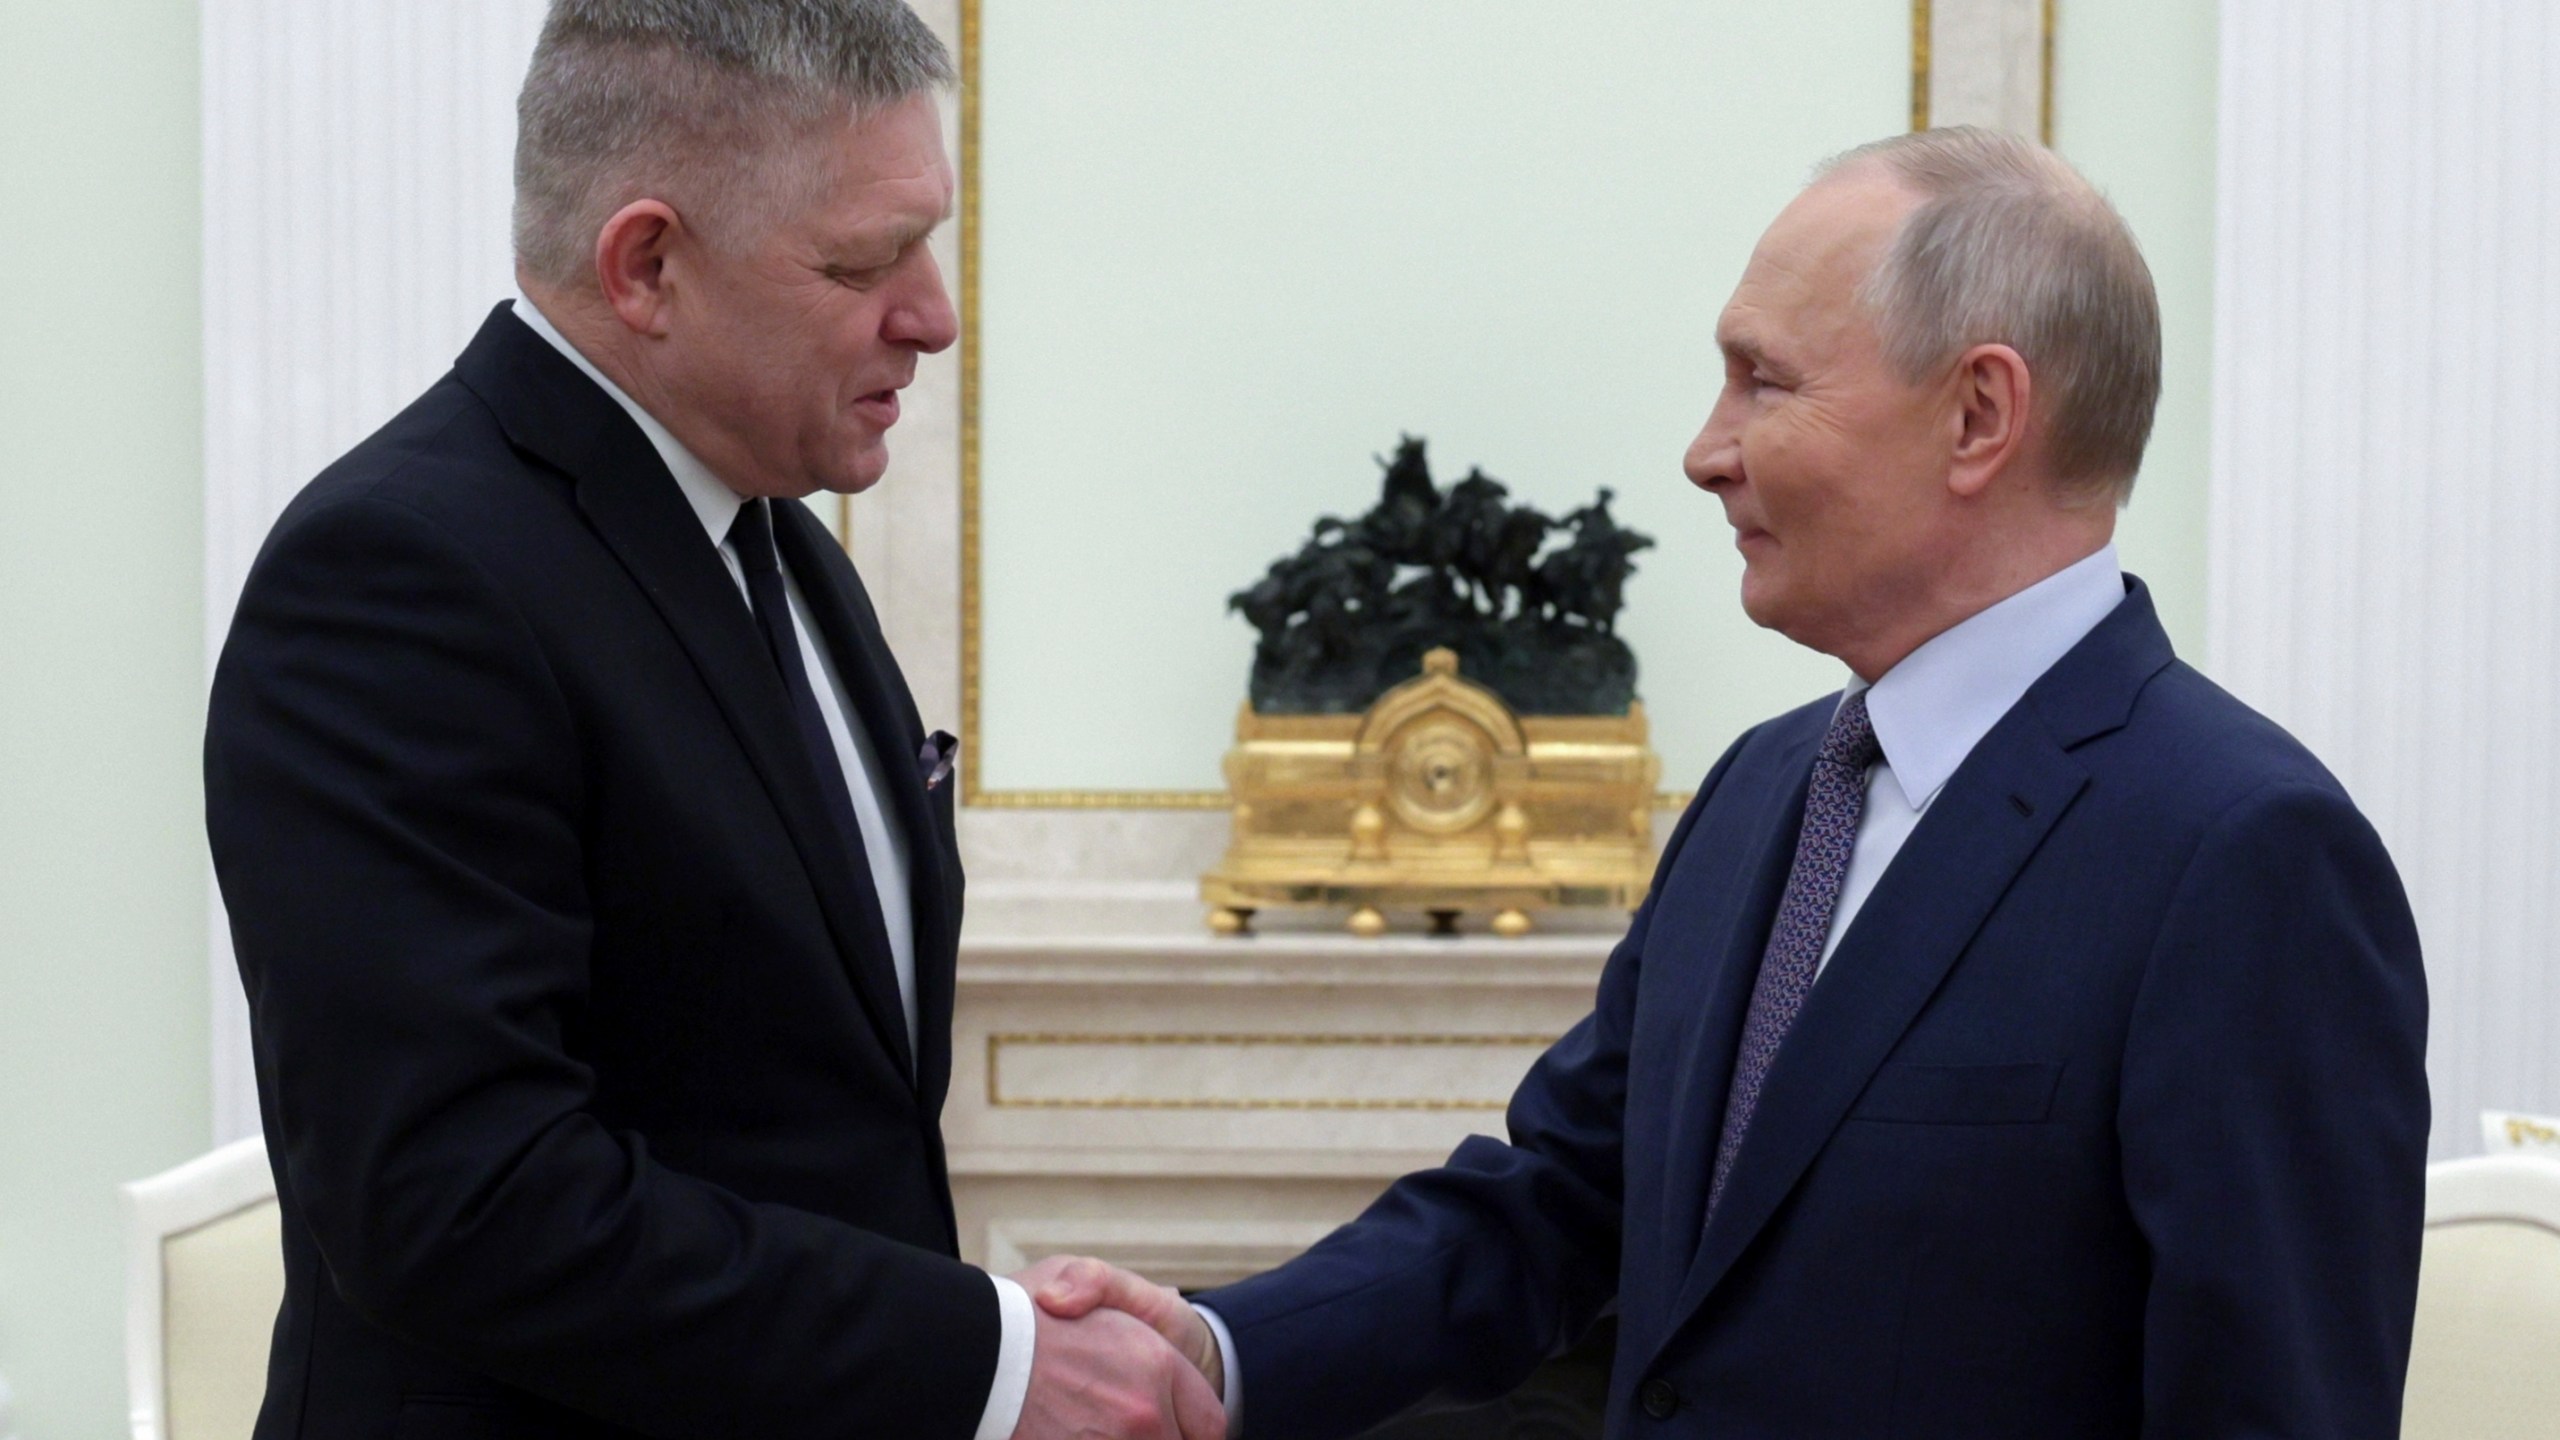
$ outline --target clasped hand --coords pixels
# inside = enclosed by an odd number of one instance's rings
[[[1052,1257],[1011,1276],[1029,1292],[1038,1311],[1031,1380],[1015,1440],[1226,1440],[1221,1351],[1203,1318],[1177,1292],[1099,1260],[1080,1257]]]

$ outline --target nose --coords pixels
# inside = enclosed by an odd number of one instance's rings
[[[890,311],[884,323],[884,332],[890,340],[925,353],[938,353],[954,344],[958,336],[958,319],[940,271],[930,253],[919,246],[915,280]]]
[[[1740,483],[1743,478],[1740,407],[1729,386],[1719,397],[1703,427],[1684,455],[1683,470],[1693,484],[1712,492],[1720,486]]]

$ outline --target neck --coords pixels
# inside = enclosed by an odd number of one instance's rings
[[[648,342],[624,323],[597,293],[548,287],[519,272],[519,288],[567,342],[733,492],[748,496],[773,492],[743,488],[730,475],[746,470],[723,435],[701,420],[698,409],[685,407],[653,361]]]
[[[536,305],[555,330],[638,405],[666,424],[669,411],[664,390],[642,359],[631,333],[598,295],[545,285],[519,272],[519,290]]]
[[[1883,609],[1886,617],[1862,628],[1858,634],[1815,646],[1841,660],[1862,680],[1872,684],[1933,638],[2099,551],[2112,540],[2114,510],[2111,505],[2097,512],[2097,521],[2055,525],[2026,536],[2009,536],[1958,563],[1942,566]]]

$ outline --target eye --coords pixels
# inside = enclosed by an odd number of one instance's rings
[[[823,267],[822,274],[830,281],[855,289],[868,289],[888,279],[904,256],[903,252],[882,263],[872,265],[832,264]]]

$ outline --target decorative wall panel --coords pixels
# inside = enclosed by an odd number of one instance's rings
[[[2560,18],[2547,0],[2255,0],[2224,5],[2210,658],[2217,678],[2295,732],[2336,770],[2388,842],[2409,887],[2427,951],[2433,1006],[2431,1049],[2438,1157],[2472,1152],[2481,1108],[2560,1109],[2560,670],[2560,201]]]
[[[318,470],[393,414],[445,369],[488,311],[512,289],[509,236],[514,101],[543,11],[542,0],[438,0],[431,4],[350,3],[346,0],[207,0],[202,9],[206,535],[205,570],[208,661],[219,649],[247,571],[278,511]],[[244,1012],[218,897],[212,932],[216,1141],[258,1131]]]

